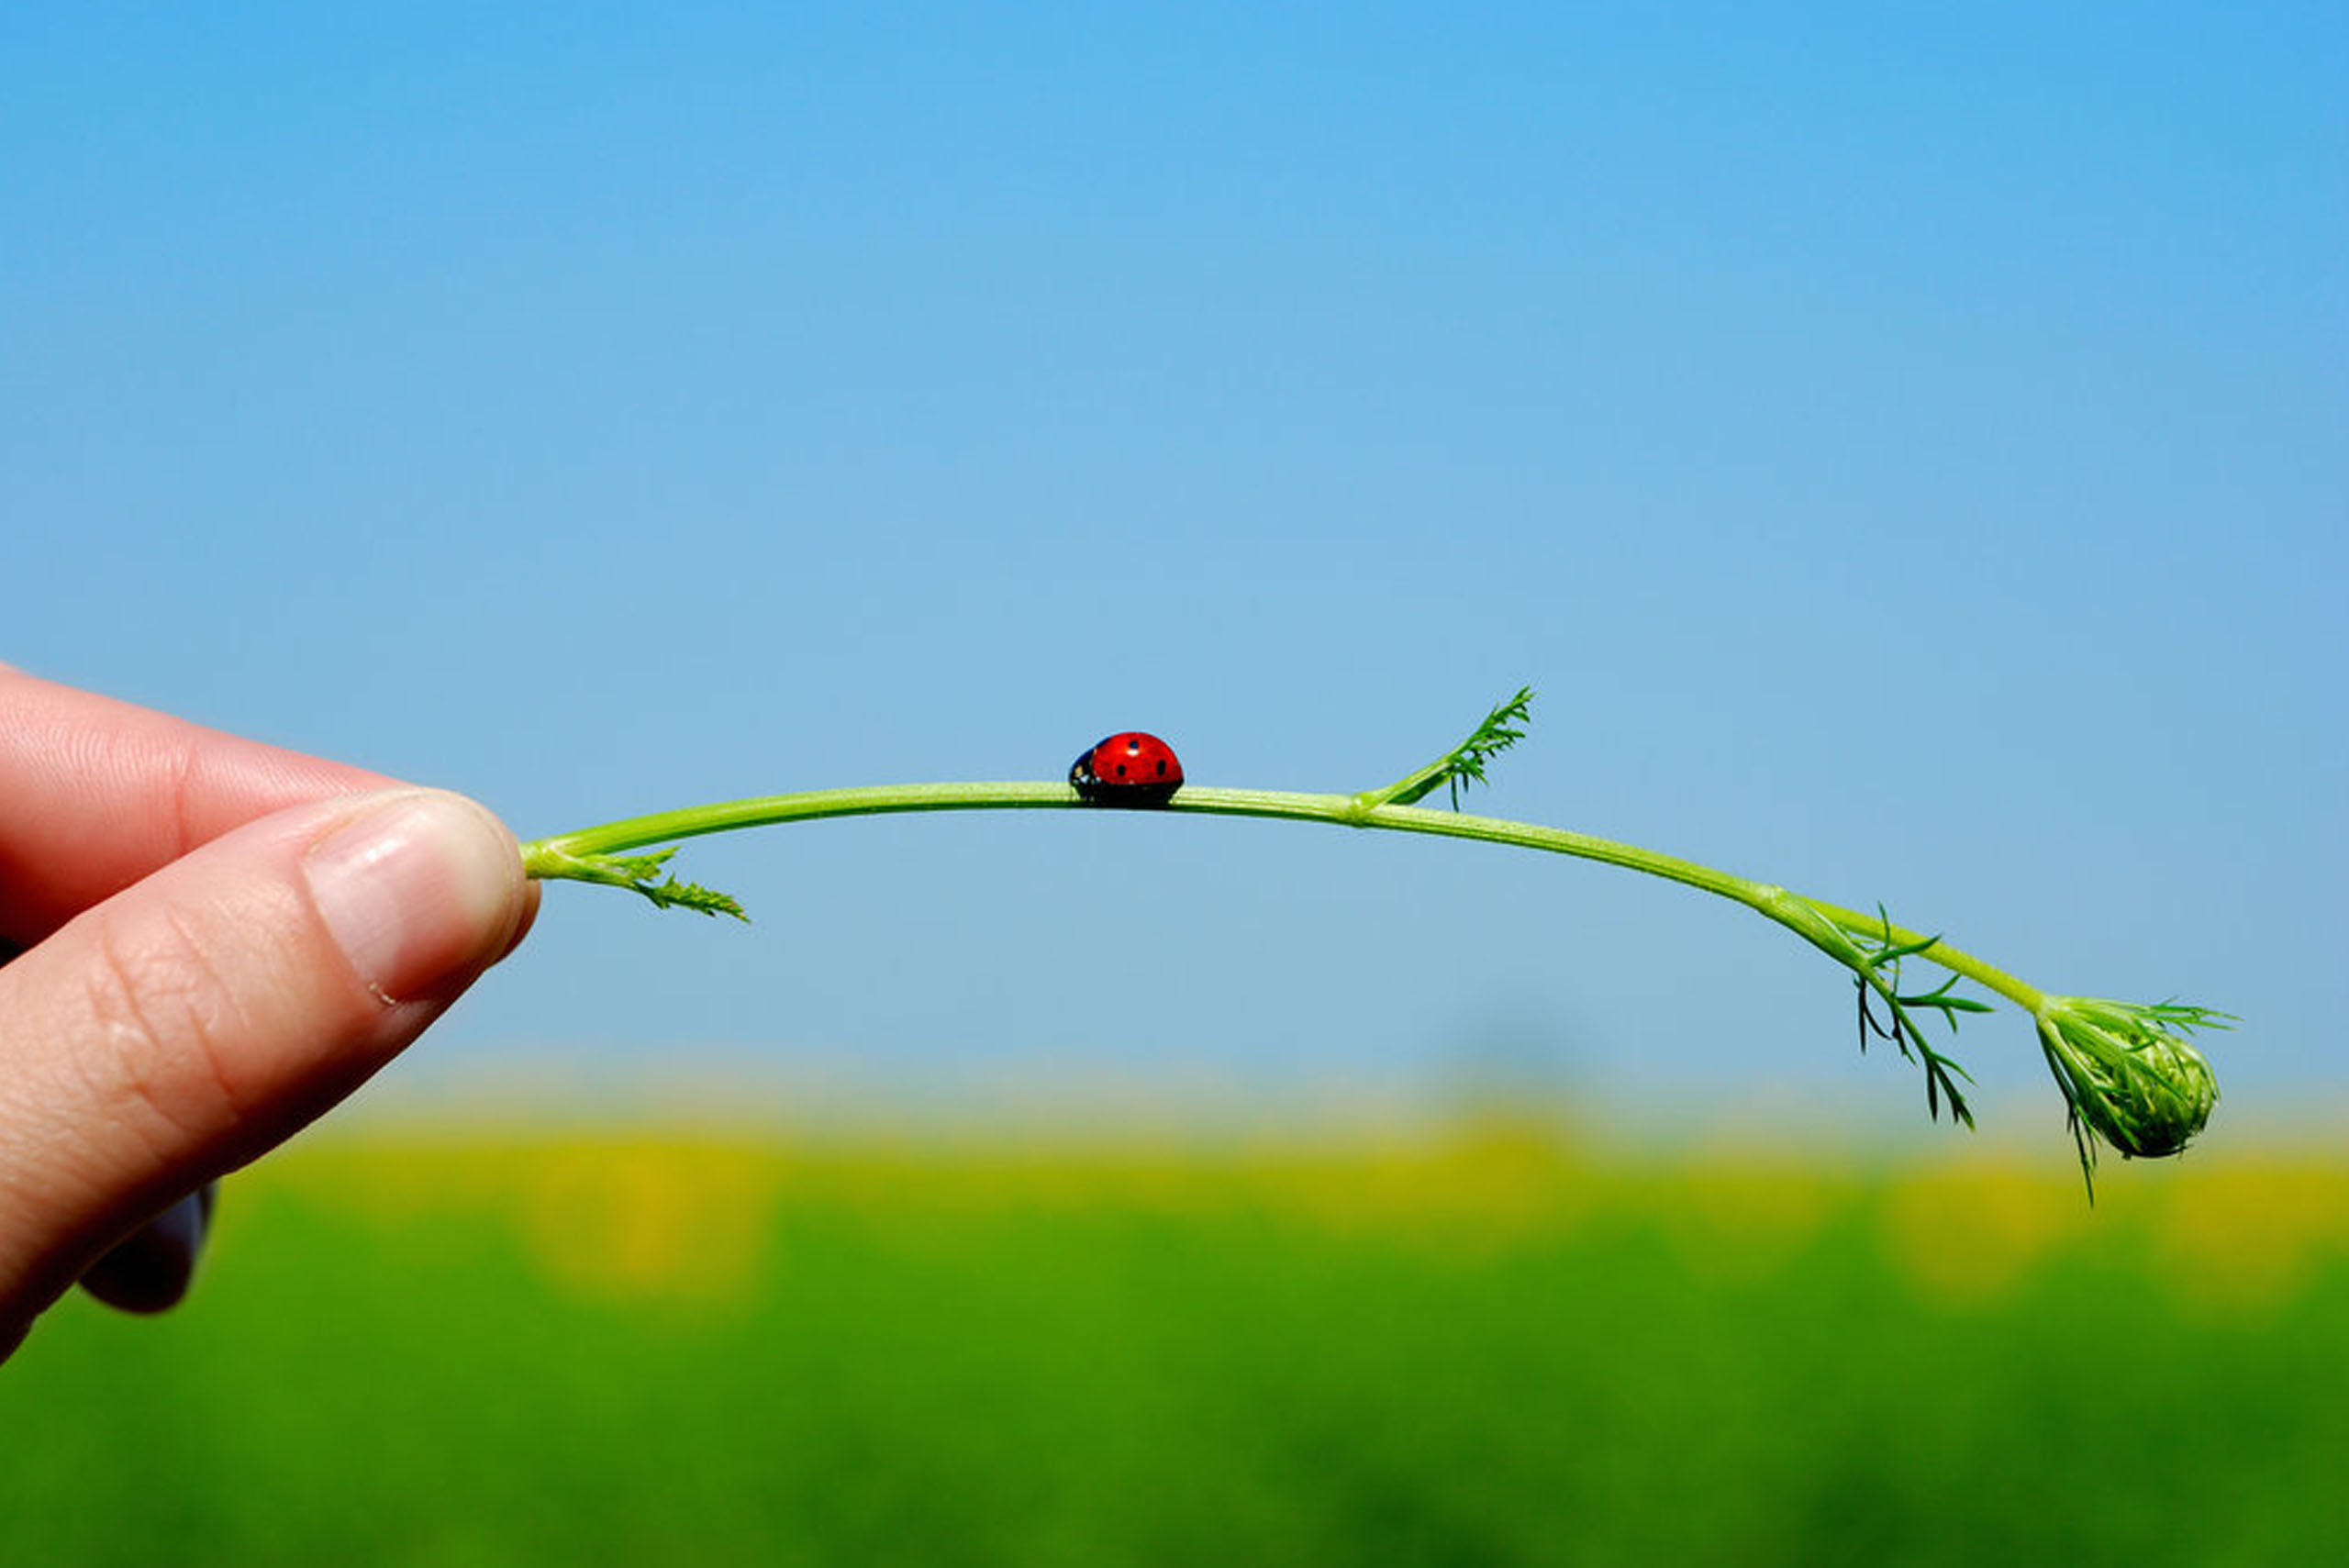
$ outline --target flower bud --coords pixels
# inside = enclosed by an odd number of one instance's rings
[[[2148,1158],[2176,1154],[2202,1129],[2219,1096],[2215,1079],[2206,1060],[2182,1032],[2199,1025],[2224,1027],[2223,1016],[2200,1008],[2171,1004],[2143,1005],[2079,997],[2050,997],[2041,1009],[2036,1021],[2049,1065],[2079,1122],[2124,1156]]]

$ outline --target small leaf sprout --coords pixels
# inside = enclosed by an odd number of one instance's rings
[[[1900,962],[1906,958],[1929,954],[1941,939],[1931,937],[1907,941],[1895,940],[1891,920],[1879,904],[1880,932],[1855,940],[1864,967],[1854,973],[1860,1048],[1865,1054],[1871,1037],[1891,1041],[1905,1058],[1920,1061],[1925,1072],[1929,1114],[1938,1118],[1942,1098],[1947,1099],[1953,1119],[1971,1128],[1975,1121],[1956,1081],[1972,1079],[1954,1061],[1932,1048],[1916,1021],[1917,1012],[1938,1011],[1944,1025],[1954,1034],[1959,1012],[1984,1013],[1992,1008],[1976,998],[1951,995],[1960,977],[1951,973],[1932,992],[1905,993],[1900,990]],[[1887,1009],[1887,1019],[1878,1019],[1870,998],[1879,998]]]
[[[1494,708],[1468,737],[1448,753],[1381,790],[1355,796],[1360,810],[1366,813],[1383,806],[1413,806],[1440,785],[1447,787],[1452,809],[1458,811],[1460,792],[1464,785],[1486,783],[1486,763],[1523,739],[1534,695],[1531,686],[1521,687],[1514,696]]]
[[[541,878],[570,879],[603,885],[624,887],[643,896],[657,908],[685,908],[713,916],[725,915],[748,923],[749,916],[731,895],[668,875],[664,869],[682,846],[674,845],[640,855],[603,854],[577,857],[566,864],[548,855],[542,864],[532,868],[532,874]]]
[[[1785,927],[1847,969],[1854,987],[1860,1048],[1885,1041],[1923,1071],[1929,1115],[1973,1128],[1966,1071],[1926,1035],[1928,1019],[1954,1037],[1963,1016],[1994,1011],[1990,1003],[1955,989],[1968,982],[2015,1005],[2033,1019],[2046,1061],[2061,1092],[2091,1200],[2099,1142],[2131,1159],[2176,1155],[2204,1128],[2219,1095],[2211,1068],[2188,1038],[2198,1029],[2231,1028],[2232,1016],[2173,1001],[2147,1005],[2047,994],[1942,940],[1896,924],[1882,905],[1867,914],[1652,851],[1576,831],[1461,813],[1461,790],[1487,783],[1487,764],[1525,738],[1534,693],[1526,687],[1492,709],[1462,743],[1384,788],[1348,795],[1180,784],[1180,794],[1151,803],[1163,813],[1260,817],[1459,838],[1568,855],[1666,879],[1737,902]],[[827,817],[925,811],[1070,808],[1086,802],[1066,781],[863,786],[763,796],[640,817],[524,844],[523,862],[530,876],[628,888],[658,906],[748,918],[732,896],[675,878],[667,869],[679,840],[732,829]],[[1906,980],[1905,964],[1933,964],[1943,977],[1929,988]],[[1440,786],[1448,789],[1450,811],[1418,805]]]

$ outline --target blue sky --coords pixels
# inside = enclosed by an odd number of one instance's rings
[[[12,594],[0,657],[214,724],[476,793],[528,836],[690,801],[837,784],[1058,776],[1082,744],[1121,727],[1166,734],[1202,783],[1355,790],[1416,766],[1520,682],[1541,689],[1536,726],[1478,807],[1641,841],[1933,928],[2053,990],[2204,1000],[2248,1017],[2217,1055],[2230,1099],[2213,1140],[2345,1087],[2343,669],[2349,562],[2349,26],[2337,6],[1433,7],[462,6],[0,7],[0,516]],[[1441,1084],[1504,1060],[1723,1124],[1796,1102],[1921,1125],[1914,1073],[1854,1054],[1843,981],[1774,927],[1690,895],[1567,862],[1276,824],[1041,814],[829,823],[696,845],[686,870],[740,893],[758,924],[734,930],[558,888],[532,940],[403,1070],[464,1084],[731,1056],[924,1094],[1003,1071],[1225,1082]],[[2061,1159],[2056,1105],[2022,1021],[1975,1022],[1960,1055]]]

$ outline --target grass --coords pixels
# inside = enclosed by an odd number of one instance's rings
[[[1439,1145],[1152,1151],[927,1143],[824,1150],[629,1135],[308,1145],[277,1158],[234,1186],[211,1273],[181,1315],[138,1324],[69,1303],[0,1375],[0,1534],[10,1564],[994,1563],[2307,1562],[2349,1540],[2337,1469],[2349,1446],[2349,1173],[2338,1166],[2130,1168],[2089,1214],[2073,1175],[1984,1164],[1876,1172],[1779,1162],[1608,1162],[1539,1132],[1493,1128]]]

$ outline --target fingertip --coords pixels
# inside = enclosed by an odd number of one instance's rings
[[[442,994],[465,983],[512,949],[526,930],[536,900],[513,835],[486,808],[464,796],[434,790],[395,790],[369,798],[308,848],[301,865],[322,924],[362,983],[385,1004]]]

